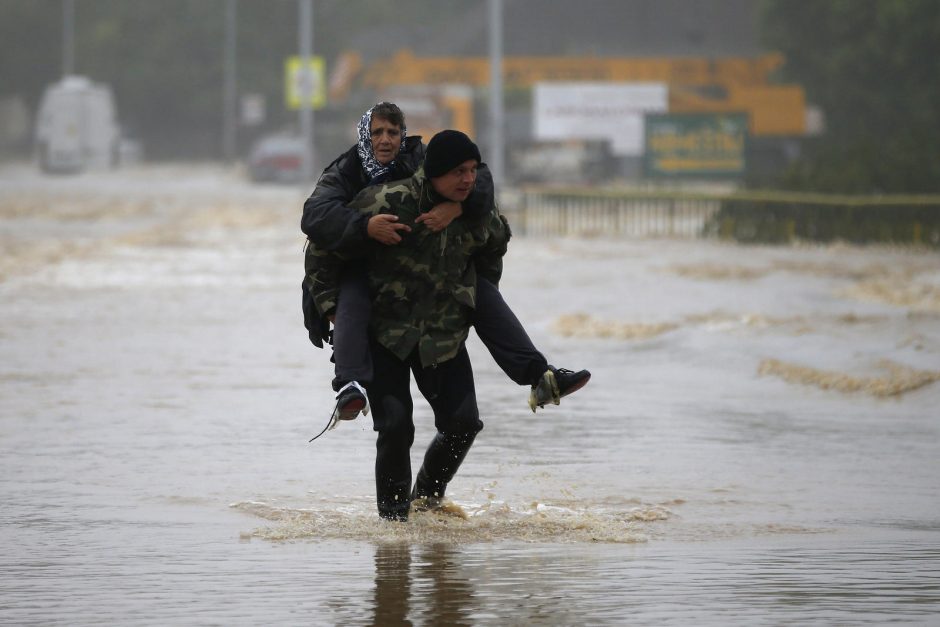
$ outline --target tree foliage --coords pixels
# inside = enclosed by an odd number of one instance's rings
[[[826,127],[823,135],[808,142],[803,158],[788,173],[785,183],[794,188],[841,192],[940,192],[940,74],[937,70],[937,60],[940,56],[940,1],[925,0],[765,0],[761,17],[761,32],[766,45],[785,54],[784,78],[804,86],[809,100],[824,111]]]

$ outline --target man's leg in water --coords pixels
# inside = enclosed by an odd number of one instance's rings
[[[387,349],[377,343],[373,343],[374,355],[378,375],[370,385],[369,392],[373,402],[373,428],[377,432],[375,472],[377,504],[379,515],[383,518],[402,521],[407,520],[411,499],[410,495],[412,474],[410,458],[410,448],[414,441],[413,404],[410,391],[410,379],[411,373],[409,363],[403,362]]]
[[[440,504],[448,484],[453,478],[471,447],[477,434],[483,427],[476,400],[472,367],[466,348],[462,345],[454,358],[430,368],[422,368],[417,359],[413,360],[412,364],[417,386],[432,408],[437,431],[425,454],[422,465],[417,474],[411,499],[425,499],[421,506],[433,508]]]

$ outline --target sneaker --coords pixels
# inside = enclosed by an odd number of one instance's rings
[[[369,403],[366,391],[358,382],[352,381],[341,388],[337,395],[337,402],[326,426],[315,436],[308,441],[313,442],[326,432],[335,428],[340,420],[352,420],[358,417],[360,412],[364,415],[369,414]]]
[[[364,415],[368,415],[369,411],[369,406],[368,397],[365,389],[356,380],[348,383],[340,389],[337,395],[337,402],[334,411],[334,420],[353,420],[359,416],[360,412]]]
[[[591,375],[586,369],[575,372],[562,368],[556,369],[550,365],[537,383],[530,388],[529,405],[534,413],[538,407],[542,407],[549,402],[558,406],[561,398],[578,390],[589,382]]]

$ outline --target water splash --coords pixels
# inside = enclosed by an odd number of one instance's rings
[[[230,507],[276,524],[252,530],[242,536],[274,541],[313,539],[338,539],[415,542],[483,543],[503,541],[562,543],[633,543],[646,541],[645,526],[668,520],[673,513],[664,505],[643,505],[626,509],[581,503],[552,503],[534,502],[521,507],[497,500],[490,500],[482,504],[446,502],[442,510],[412,511],[408,523],[391,522],[380,519],[370,506],[363,503],[343,508],[305,509],[279,506],[255,501],[233,503]]]

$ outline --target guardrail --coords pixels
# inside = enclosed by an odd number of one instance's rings
[[[758,243],[783,243],[799,240],[824,242],[838,240],[857,243],[888,242],[940,247],[940,196],[849,196],[771,192],[699,193],[651,191],[575,190],[556,189],[546,190],[521,189],[513,193],[510,201],[502,203],[516,233],[535,236],[562,235],[693,238],[712,237]]]
[[[644,237],[700,237],[707,220],[718,211],[721,205],[720,199],[702,197],[584,194],[553,192],[521,191],[515,211],[510,213],[515,231],[531,235],[598,235]]]

